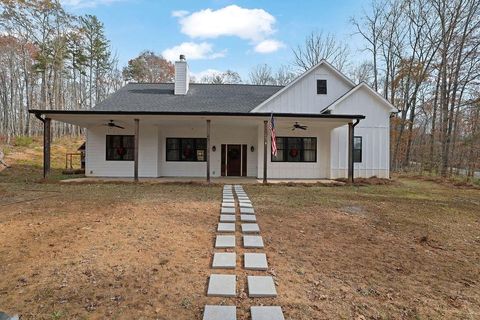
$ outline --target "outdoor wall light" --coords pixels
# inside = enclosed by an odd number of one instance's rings
[[[212,151],[215,152],[216,151],[216,147],[215,144],[212,148]]]
[[[255,150],[254,146],[251,146],[250,150],[252,151],[250,152],[254,152]]]

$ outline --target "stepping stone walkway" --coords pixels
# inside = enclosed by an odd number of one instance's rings
[[[222,274],[221,270],[235,270],[237,266],[237,254],[231,251],[236,249],[236,230],[241,230],[243,249],[247,251],[251,249],[260,249],[264,248],[263,238],[260,234],[260,228],[256,221],[254,206],[241,185],[225,185],[223,189],[220,217],[216,232],[221,234],[216,235],[213,258],[211,267],[218,272],[210,275],[207,288],[207,296],[212,297],[234,298],[237,294],[236,287],[237,276],[233,274]],[[260,252],[244,252],[243,257],[243,269],[256,271],[257,275],[247,275],[248,298],[276,297],[277,293],[273,277],[266,275],[258,275],[258,271],[268,271],[267,254]],[[204,309],[203,320],[237,320],[235,305],[228,305],[228,301],[226,305],[206,305]],[[285,320],[281,306],[265,306],[250,306],[251,320]],[[237,219],[237,212],[239,212],[239,229],[236,229]],[[228,235],[221,233],[234,233]]]

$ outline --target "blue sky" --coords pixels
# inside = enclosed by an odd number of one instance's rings
[[[274,1],[237,1],[221,0],[199,1],[189,0],[175,1],[153,0],[63,0],[62,2],[69,12],[77,14],[95,14],[104,22],[107,36],[110,40],[113,51],[118,55],[120,66],[124,66],[128,60],[136,56],[142,51],[148,49],[174,59],[180,51],[186,53],[191,71],[195,74],[201,74],[208,70],[222,70],[230,69],[239,72],[242,77],[246,78],[250,69],[259,63],[267,63],[275,68],[283,64],[291,64],[293,59],[291,48],[301,43],[305,36],[313,30],[321,30],[332,33],[340,40],[347,41],[351,48],[353,63],[361,54],[357,53],[362,44],[358,35],[352,35],[354,30],[348,20],[352,16],[360,13],[363,7],[368,6],[368,1],[345,0],[335,1],[320,0]]]

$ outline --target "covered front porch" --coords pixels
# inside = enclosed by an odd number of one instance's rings
[[[46,112],[36,111],[35,115],[44,122],[44,177],[48,176],[50,165],[50,128],[52,120],[78,125],[87,130],[86,157],[86,175],[88,179],[117,179],[121,181],[132,179],[136,181],[161,178],[165,181],[177,181],[182,180],[216,182],[217,178],[227,179],[235,177],[247,178],[247,182],[242,183],[301,181],[308,183],[320,181],[331,178],[332,162],[332,130],[344,127],[348,132],[348,141],[339,147],[346,150],[343,162],[348,165],[348,178],[353,182],[353,146],[354,126],[364,116],[354,115],[301,114],[275,114],[276,138],[282,137],[291,144],[291,140],[306,141],[315,148],[309,151],[313,155],[299,158],[302,151],[278,150],[290,153],[281,160],[271,155],[270,114],[248,113],[244,114],[192,113],[186,114],[154,113],[76,111]],[[117,148],[120,142],[124,156],[118,157],[111,148]],[[307,128],[292,130],[295,123],[299,123]],[[116,126],[109,126],[112,121]]]

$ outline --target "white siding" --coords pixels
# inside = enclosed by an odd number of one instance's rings
[[[211,147],[216,146],[216,152],[211,151],[211,166],[210,170],[212,178],[221,176],[221,144],[247,144],[247,176],[256,176],[257,170],[257,155],[258,151],[257,144],[257,139],[255,127],[237,126],[217,124],[213,119],[211,122]],[[202,177],[206,176],[206,162],[196,162],[166,161],[166,138],[176,138],[180,137],[189,138],[206,138],[206,122],[199,122],[198,124],[187,126],[181,126],[177,127],[171,126],[164,126],[159,129],[159,170],[160,176],[175,176]],[[254,152],[249,151],[252,146],[254,147]]]
[[[368,177],[375,176],[383,178],[389,178],[389,132],[390,114],[386,107],[378,101],[378,99],[365,89],[360,89],[339,104],[332,112],[332,114],[361,114],[367,116],[355,128],[354,136],[362,136],[362,162],[354,164],[355,177]],[[348,125],[332,130],[331,141],[332,147],[331,166],[331,178],[347,177],[348,173]]]
[[[324,65],[320,65],[313,71],[282,93],[255,111],[259,112],[308,113],[318,113],[352,88],[352,86]],[[323,79],[327,80],[327,95],[317,94],[316,79]]]
[[[133,177],[133,161],[106,161],[106,135],[134,135],[133,128],[120,129],[101,126],[93,127],[87,129],[86,157],[86,176],[109,177]],[[157,127],[144,125],[140,124],[139,149],[139,177],[158,177],[157,166],[157,150],[158,140]]]
[[[313,163],[305,162],[271,162],[271,138],[268,139],[267,153],[267,178],[280,179],[314,179],[329,178],[330,172],[330,129],[325,127],[310,127],[306,131],[300,130],[293,131],[289,128],[277,128],[276,133],[277,137],[317,137],[317,162]],[[258,129],[258,143],[259,147],[258,170],[258,178],[263,178],[263,123]]]

